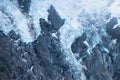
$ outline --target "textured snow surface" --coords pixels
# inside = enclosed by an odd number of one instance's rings
[[[64,25],[61,31],[63,31],[62,35],[63,33],[65,35],[72,34],[70,38],[73,38],[73,36],[81,35],[82,33],[83,28],[85,28],[86,27],[82,25],[84,21],[84,23],[89,22],[88,19],[85,19],[86,16],[90,16],[89,20],[90,19],[91,20],[99,16],[104,18],[104,14],[105,16],[107,12],[110,12],[112,16],[116,16],[119,17],[120,15],[119,13],[120,5],[119,6],[120,1],[118,0],[82,0],[65,0],[61,2],[61,0],[32,0],[31,3],[29,14],[30,18],[26,16],[28,16],[28,15],[21,13],[20,9],[18,7],[17,1],[15,0],[0,0],[0,18],[1,16],[0,25],[0,29],[2,29],[6,34],[10,31],[13,30],[17,33],[21,35],[22,40],[25,42],[30,42],[34,40],[39,34],[40,36],[40,30],[41,30],[39,26],[39,18],[45,18],[47,21],[48,14],[47,10],[50,6],[52,4],[58,12],[60,16],[66,20]],[[35,36],[33,33],[30,29],[30,27],[29,27],[32,22],[33,23],[33,27],[35,30],[34,29]],[[10,19],[12,19],[13,22],[12,23]],[[88,27],[89,30],[92,27]],[[4,11],[5,13],[1,12]],[[103,23],[105,22],[103,21],[102,21]],[[107,5],[110,4],[109,6]],[[82,16],[80,15],[83,14]],[[97,14],[96,16],[94,15]],[[92,29],[94,26],[93,24],[93,26]],[[62,37],[61,39],[63,39]],[[96,24],[97,26],[97,23]],[[68,30],[65,30],[66,29]]]
[[[30,32],[29,25],[29,19],[27,19],[25,15],[22,14],[20,10],[16,4],[16,2],[12,2],[9,0],[0,0],[0,19],[1,17],[0,22],[0,26],[2,27],[0,27],[6,34],[11,30],[15,30],[16,33],[20,34],[22,38],[25,42],[32,41],[33,40]]]

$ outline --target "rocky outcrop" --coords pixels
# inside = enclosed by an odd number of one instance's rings
[[[52,26],[52,28],[53,30],[57,30],[63,25],[65,20],[60,18],[60,17],[56,11],[55,10],[53,6],[51,5],[49,10],[48,8],[49,16],[48,14],[48,19],[50,22]],[[55,31],[53,31],[53,32],[54,32]]]
[[[116,40],[120,41],[120,36],[119,38],[120,34],[120,27],[118,25],[115,29],[114,26],[118,24],[118,21],[116,17],[114,17],[107,23],[106,28],[106,30],[108,34],[113,38],[111,39],[118,39]]]
[[[9,32],[6,36],[1,30],[0,33],[0,80],[80,80],[81,76],[85,78],[82,74],[78,74],[82,72],[85,73],[86,79],[87,80],[118,80],[120,79],[119,74],[120,76],[120,52],[119,31],[119,27],[113,29],[114,25],[118,24],[117,23],[117,18],[113,18],[107,23],[106,27],[106,31],[109,35],[105,36],[102,36],[102,42],[98,44],[93,48],[89,54],[88,53],[89,46],[86,45],[85,42],[87,38],[87,33],[83,33],[80,37],[76,38],[73,42],[71,46],[71,55],[69,56],[73,56],[77,62],[80,65],[73,67],[73,66],[77,64],[73,63],[72,62],[72,61],[67,61],[63,58],[66,58],[64,51],[61,50],[61,46],[60,39],[59,35],[60,35],[59,31],[60,27],[64,24],[64,19],[61,19],[61,18],[55,10],[53,6],[51,6],[48,10],[49,15],[48,16],[48,21],[42,18],[39,19],[40,23],[39,22],[41,29],[41,34],[35,41],[27,43],[22,42],[19,36],[13,31]],[[84,70],[80,72],[75,71],[79,68],[81,64],[85,66]],[[23,9],[27,14],[29,6],[24,3],[22,6],[24,6]],[[117,39],[116,43],[113,43],[113,39],[117,38],[115,39]],[[76,57],[72,54],[77,54],[78,52],[78,57]],[[18,0],[20,5],[22,2]],[[25,0],[29,2],[31,1],[29,0]],[[71,65],[70,66],[70,62],[73,64]],[[51,35],[54,34],[55,36]],[[73,69],[76,68],[78,68],[77,69]],[[70,58],[72,57],[67,57]]]
[[[118,27],[114,29],[113,27],[117,24],[118,24],[117,19],[118,18],[113,17],[106,25],[106,32],[107,32],[109,36],[102,36],[102,41],[101,43],[96,45],[88,55],[87,49],[89,49],[83,46],[86,46],[84,43],[85,40],[86,42],[87,35],[85,36],[84,34],[81,36],[75,39],[76,40],[72,43],[71,48],[71,49],[73,53],[77,53],[79,54],[78,57],[75,57],[79,60],[80,59],[82,59],[82,64],[86,66],[87,70],[86,68],[85,73],[87,80],[119,80],[119,76],[117,75],[120,75],[120,68],[119,64],[120,65],[119,61],[120,57],[120,41],[119,43],[120,30],[119,30],[120,28]],[[116,39],[117,39],[115,44],[115,41],[113,44],[113,40]],[[80,58],[81,56],[79,55],[83,55],[84,53],[84,57]],[[79,56],[79,59],[78,58]]]
[[[31,2],[31,0],[17,0],[20,8],[23,13],[28,13],[29,11],[30,6]]]
[[[76,39],[75,40],[72,44],[71,47],[72,52],[75,53],[83,53],[87,50],[87,46],[84,42],[86,39],[87,38],[86,33],[83,33],[82,36],[81,36]]]
[[[16,35],[14,31],[12,31],[8,34],[10,35],[5,35],[1,30],[0,35],[0,72],[0,80],[61,80],[64,78],[71,80],[73,80],[71,74],[66,72],[66,71],[69,67],[65,65],[62,59],[61,52],[59,37],[59,33],[58,31],[60,27],[61,26],[62,26],[64,22],[63,21],[55,11],[52,6],[52,8],[49,9],[50,12],[49,17],[53,15],[52,13],[54,13],[54,15],[57,19],[56,18],[54,23],[54,18],[52,21],[52,17],[50,19],[51,24],[50,24],[46,21],[44,19],[40,18],[40,25],[43,33],[33,42],[27,44],[21,41],[18,35]],[[52,35],[53,31],[57,33],[57,38],[53,36]],[[59,26],[56,28],[52,28],[56,26]]]
[[[106,32],[110,35],[108,36],[104,36],[103,35],[104,39],[102,39],[102,43],[98,44],[95,46],[90,54],[89,55],[86,51],[82,53],[82,52],[78,50],[80,50],[82,45],[84,40],[83,40],[84,38],[82,34],[82,36],[77,38],[73,43],[71,46],[71,49],[73,52],[74,53],[84,54],[87,55],[82,58],[82,64],[86,66],[88,68],[85,71],[85,73],[87,80],[119,80],[119,76],[117,75],[120,75],[120,67],[117,65],[120,65],[119,60],[120,53],[120,49],[119,36],[118,38],[119,32],[120,30],[118,28],[120,27],[118,27],[114,29],[113,28],[117,23],[117,17],[116,19],[115,17],[111,19],[110,22],[107,23],[106,28]],[[117,39],[116,43],[114,42],[113,44],[113,40],[116,39]],[[83,49],[85,48],[83,47],[82,47]],[[79,45],[80,43],[81,45]]]
[[[13,31],[10,31],[8,35],[9,35],[10,38],[14,40],[17,40],[21,37],[18,35],[12,30]]]

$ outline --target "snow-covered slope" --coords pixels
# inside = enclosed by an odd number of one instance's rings
[[[48,15],[47,10],[50,6],[52,4],[58,12],[59,13],[61,17],[65,19],[65,23],[64,28],[61,28],[66,36],[71,29],[73,31],[71,32],[76,32],[78,36],[79,35],[82,33],[82,29],[86,27],[88,25],[84,26],[82,25],[85,21],[85,23],[87,22],[89,23],[88,19],[87,19],[84,18],[87,16],[92,16],[89,18],[91,21],[94,17],[95,19],[95,14],[97,14],[96,17],[100,16],[99,19],[100,21],[102,16],[104,19],[104,15],[108,12],[112,13],[112,16],[119,16],[119,0],[114,1],[108,0],[73,0],[67,0],[63,1],[59,0],[55,1],[57,0],[32,0],[31,3],[29,14],[29,17],[27,17],[28,15],[22,13],[20,7],[19,9],[18,4],[16,0],[12,1],[8,0],[1,0],[0,3],[0,7],[1,25],[1,29],[6,33],[7,33],[11,30],[15,30],[16,33],[20,34],[23,41],[26,42],[30,42],[34,40],[39,34],[40,36],[39,18],[45,18],[47,21],[47,17]],[[34,32],[31,31],[30,27],[29,27],[31,23],[33,24]],[[114,2],[113,4],[111,3],[111,5],[107,7],[107,6],[110,2]],[[10,23],[10,18],[12,19],[13,23]],[[67,28],[67,32],[64,29]],[[92,27],[88,27],[89,29]],[[105,22],[103,21],[102,21],[103,23]],[[68,33],[66,34],[65,33],[65,32]],[[73,36],[75,34],[71,35]],[[78,31],[80,30],[81,32]],[[96,20],[95,22],[97,22]],[[9,28],[8,26],[9,24]],[[34,33],[36,34],[33,34]]]
[[[26,17],[20,10],[18,7],[17,2],[13,1],[15,2],[13,2],[9,0],[0,0],[0,14],[1,12],[0,17],[1,18],[0,21],[1,30],[2,30],[7,34],[10,30],[14,30],[18,35],[19,33],[23,41],[27,42],[32,41],[33,41],[33,38],[31,32],[29,28],[29,23],[30,25],[29,20],[30,19],[26,18]]]
[[[65,58],[63,60],[65,64],[69,64],[70,70],[71,71],[74,73],[75,80],[86,80],[86,76],[85,75],[82,71],[87,69],[85,65],[84,67],[81,63],[81,59],[79,60],[78,61],[71,50],[71,46],[75,39],[82,35],[84,33],[86,33],[87,38],[84,42],[87,46],[88,47],[86,55],[88,53],[90,56],[93,52],[92,53],[94,47],[96,50],[96,47],[95,46],[102,43],[102,37],[108,35],[106,32],[106,25],[109,20],[113,17],[117,17],[118,21],[118,24],[116,25],[120,25],[120,11],[119,13],[120,7],[120,1],[118,0],[63,0],[65,1],[57,0],[31,0],[30,4],[30,8],[28,14],[27,12],[23,12],[18,3],[17,0],[0,0],[0,30],[2,30],[7,36],[11,30],[12,30],[16,31],[14,32],[20,35],[22,41],[27,43],[35,41],[38,37],[39,35],[43,35],[41,33],[41,28],[39,19],[42,18],[46,20],[47,21],[45,25],[44,20],[43,21],[44,25],[43,26],[44,28],[46,24],[51,25],[50,21],[48,21],[48,15],[49,15],[47,10],[49,9],[52,4],[62,19],[65,19],[65,23],[61,27],[59,30],[60,36],[56,35],[57,33],[58,32],[54,33],[51,32],[53,36],[52,39],[54,36],[56,41],[56,38],[59,42],[60,41],[60,47],[59,47],[62,52],[61,54],[57,53]],[[47,32],[43,38],[48,39],[52,36],[51,35],[47,36]],[[49,48],[49,46],[46,47],[46,43],[42,42],[38,42],[41,44],[45,44],[45,48]],[[101,49],[104,49],[108,54],[109,52],[109,50],[104,47]],[[37,45],[39,52],[39,48],[40,44],[38,47],[37,40],[35,44],[36,45]],[[51,44],[52,42],[50,43],[49,40],[45,40],[47,43],[47,41]],[[99,60],[101,60],[100,57],[98,56]],[[53,46],[52,50],[54,48],[54,44]],[[60,40],[58,40],[58,36],[59,38]],[[99,55],[99,51],[98,50],[98,54]],[[101,63],[101,61],[98,61],[99,62]],[[80,74],[81,76],[78,75]]]

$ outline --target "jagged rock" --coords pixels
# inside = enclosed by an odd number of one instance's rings
[[[20,38],[19,34],[18,36],[13,30],[9,32],[9,37],[12,39],[16,40]]]
[[[120,27],[114,28],[115,25],[118,24],[118,21],[116,17],[113,17],[106,25],[106,31],[112,38],[113,39],[117,39],[117,41],[120,41],[120,36],[119,38],[120,34]]]
[[[31,0],[17,0],[20,8],[21,8],[22,12],[24,13],[28,13],[29,11]]]
[[[6,50],[7,52],[6,46],[7,44],[5,43],[9,40],[8,39],[5,34],[1,31],[0,32],[0,80],[8,80],[9,78],[9,73],[8,75],[9,71],[9,68],[6,66],[8,66],[7,57]]]
[[[99,45],[95,45],[97,46],[93,49],[93,55],[87,55],[84,59],[83,57],[83,62],[86,66],[88,68],[86,72],[85,70],[86,75],[88,80],[112,80],[112,72],[109,71],[111,71],[113,66],[112,67],[111,58],[109,56],[104,53],[101,52],[100,49]]]
[[[119,80],[120,78],[119,74],[120,76],[120,67],[119,63],[120,65],[119,59],[120,61],[120,56],[119,54],[116,58],[115,62],[113,66],[114,66],[114,70],[113,79],[115,80]]]
[[[17,43],[14,41],[18,39],[18,36],[13,32],[15,31],[11,31],[7,37],[1,30],[0,35],[0,71],[0,80],[60,80],[64,78],[63,73],[63,61],[61,56],[60,44],[59,39],[56,38],[51,35],[51,30],[49,30],[45,27],[48,27],[48,24],[44,19],[41,19],[40,25],[44,33],[38,37],[35,41],[27,44],[19,40]],[[50,27],[52,25],[50,24],[49,24]],[[55,30],[58,31],[59,29]],[[14,40],[11,40],[12,39]],[[69,75],[68,76],[69,78]]]
[[[51,23],[53,32],[54,32],[58,31],[61,26],[63,25],[65,20],[63,19],[61,19],[61,18],[56,11],[52,5],[51,5],[49,10],[48,8],[48,14],[49,12],[48,19]]]
[[[120,41],[120,27],[118,25],[117,28],[113,29],[114,34],[113,32],[115,38],[116,38],[119,43]]]
[[[84,33],[83,32],[82,36],[81,36],[76,39],[75,40],[72,44],[71,47],[72,52],[75,53],[80,53],[80,54],[85,52],[87,50],[87,46],[84,42],[86,39],[86,34]]]
[[[16,35],[14,31],[10,31],[9,35],[5,35],[1,30],[0,33],[0,80],[81,80],[75,78],[77,73],[76,72],[74,68],[75,67],[71,67],[76,63],[72,63],[73,65],[68,64],[70,61],[67,62],[64,58],[67,58],[62,54],[66,54],[61,50],[60,40],[59,35],[56,35],[57,37],[52,36],[52,33],[55,32],[60,35],[59,31],[60,27],[64,24],[64,20],[60,18],[58,14],[55,10],[53,6],[52,5],[48,11],[49,13],[48,19],[48,23],[45,19],[40,18],[40,25],[42,33],[35,41],[27,43],[25,43],[20,40],[17,39],[19,39],[18,35]],[[87,67],[86,68],[83,72],[84,72],[87,79],[85,80],[118,80],[120,79],[119,74],[120,76],[120,46],[119,37],[116,30],[117,29],[119,34],[119,30],[118,28],[113,29],[114,25],[117,24],[117,18],[114,18],[110,20],[110,21],[106,26],[106,30],[109,35],[113,37],[111,38],[113,39],[117,38],[118,39],[116,43],[113,47],[114,47],[114,50],[112,50],[111,45],[111,40],[108,35],[107,37],[103,35],[102,43],[98,44],[92,49],[89,55],[87,52],[87,45],[83,42],[85,41],[87,37],[85,33],[81,36],[75,39],[71,46],[71,49],[73,53],[79,53],[80,58],[80,64],[82,64]],[[27,12],[28,10],[27,8],[23,7],[25,11]],[[104,48],[106,48],[110,51],[108,52],[105,51]],[[29,3],[24,3],[24,5],[25,5]],[[80,66],[76,66],[75,68],[78,67]],[[115,33],[114,37],[113,33]],[[81,76],[80,74],[77,76]],[[78,60],[74,59],[76,60],[75,62]],[[17,42],[15,41],[18,40]]]
[[[33,67],[35,66],[39,66],[40,68],[40,65],[38,65],[39,61],[37,60],[37,56],[36,58],[35,52],[32,45],[30,44],[32,43],[27,44],[22,42],[19,42],[17,46],[16,44],[13,40],[12,41],[10,37],[3,34],[3,32],[0,32],[0,58],[1,62],[0,60],[0,65],[3,65],[1,66],[0,67],[0,80],[41,80],[39,79],[35,79],[37,78],[42,75],[37,73],[37,76],[35,72],[34,74],[33,71],[34,68],[39,68],[37,67]],[[36,69],[40,72],[43,70],[41,69]]]
[[[49,10],[48,8],[48,14],[49,12],[48,18],[49,22],[46,22],[45,19],[40,18],[39,21],[40,21],[39,25],[40,24],[42,31],[43,32],[47,33],[50,32],[48,33],[52,32],[53,33],[58,32],[59,28],[63,25],[65,20],[63,19],[61,19],[61,18],[56,11],[52,5],[51,5]]]
[[[45,19],[40,18],[39,20],[40,24],[39,22],[41,29],[42,34],[43,33],[47,33],[52,31],[53,29],[52,30],[52,25],[48,24],[45,20]]]

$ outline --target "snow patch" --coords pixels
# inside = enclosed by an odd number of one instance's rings
[[[33,41],[33,38],[31,34],[29,29],[28,22],[29,22],[27,18],[26,20],[26,18],[21,12],[17,6],[16,5],[18,4],[15,4],[12,2],[8,0],[2,0],[0,3],[0,8],[4,9],[2,10],[4,11],[8,14],[12,15],[10,16],[12,19],[14,21],[13,24],[5,23],[6,19],[8,19],[9,16],[5,15],[1,13],[0,15],[1,19],[0,23],[3,31],[7,34],[10,30],[14,30],[17,34],[20,34],[23,41],[25,42],[29,42]],[[2,16],[8,16],[7,17],[2,17]]]
[[[108,12],[110,12],[113,18],[114,17],[120,17],[120,0],[116,0],[111,4],[112,5],[107,8],[108,10]]]

